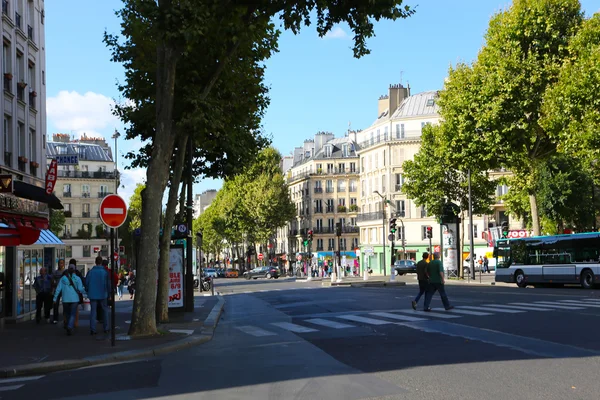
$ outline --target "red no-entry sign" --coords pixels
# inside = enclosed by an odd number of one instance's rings
[[[117,228],[121,226],[125,221],[127,216],[127,207],[125,201],[119,196],[115,194],[105,196],[100,205],[100,216],[104,224],[112,228]]]
[[[262,253],[259,253],[258,255],[258,259],[261,260],[263,260],[264,257]]]

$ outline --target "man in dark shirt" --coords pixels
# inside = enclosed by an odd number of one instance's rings
[[[429,263],[427,269],[429,276],[429,287],[425,297],[425,307],[424,311],[431,311],[430,305],[433,295],[437,290],[440,294],[441,299],[446,310],[452,310],[454,307],[450,305],[449,301],[445,292],[444,283],[445,282],[443,269],[443,265],[439,259],[440,257],[439,253],[434,253],[434,260]]]
[[[425,252],[423,254],[423,259],[418,262],[416,268],[417,276],[419,287],[419,292],[415,299],[412,302],[412,308],[416,311],[418,302],[422,295],[426,293],[428,286],[429,282],[427,269],[428,265],[427,260],[429,257],[429,253]]]

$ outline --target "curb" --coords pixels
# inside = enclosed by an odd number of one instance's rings
[[[176,341],[159,345],[149,348],[126,351],[117,353],[86,357],[79,359],[51,361],[32,364],[27,364],[11,367],[7,367],[0,369],[0,378],[7,378],[21,376],[42,374],[91,366],[138,359],[159,356],[208,342],[212,339],[214,332],[224,308],[225,301],[223,296],[218,295],[219,300],[203,323],[202,331],[207,330],[207,333],[194,334]]]
[[[368,287],[388,287],[405,286],[407,282],[397,281],[392,282],[386,281],[374,281],[370,282],[366,281],[360,282],[325,282],[321,282],[323,287],[353,287],[357,288]]]

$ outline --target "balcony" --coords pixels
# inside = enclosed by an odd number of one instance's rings
[[[113,193],[107,192],[98,192],[98,198],[103,198]]]
[[[17,28],[21,30],[22,28],[22,19],[21,15],[17,12],[15,12],[15,23]]]
[[[346,206],[342,205],[338,205],[337,209],[338,213],[345,213],[347,210]]]
[[[12,83],[13,75],[9,73],[5,73],[3,77],[3,90],[9,93],[12,93]]]
[[[71,198],[72,197],[72,193],[69,191],[67,192],[63,192],[63,197]]]
[[[420,140],[422,131],[419,129],[417,130],[407,130],[403,132],[396,132],[396,136],[390,135],[386,137],[375,138],[358,143],[358,147],[359,151],[375,146],[379,144],[394,142],[398,142]]]
[[[90,196],[91,196],[89,192],[82,192],[81,197],[84,198],[90,198]]]
[[[332,213],[334,212],[334,208],[332,205],[331,207],[327,207],[326,209],[326,213]]]
[[[319,188],[314,188],[314,193],[316,194],[323,193],[323,188],[321,187],[317,187]]]
[[[316,207],[315,209],[314,207],[314,212],[315,214],[319,213],[323,213],[323,209],[320,207]]]
[[[85,212],[86,211],[82,212],[82,218],[90,218],[90,213],[89,211]]]
[[[380,220],[384,218],[384,216],[381,211],[376,212],[364,213],[357,216],[357,222],[362,222],[369,221]]]
[[[58,170],[58,178],[72,178],[95,179],[110,179],[114,180],[116,176],[115,172],[98,171],[94,172],[84,171],[72,171]]]
[[[33,28],[32,26],[28,25],[27,29],[28,37],[29,40],[34,41],[34,37]]]
[[[35,110],[37,109],[36,105],[36,101],[37,93],[34,91],[30,91],[29,94],[29,104],[30,108]]]

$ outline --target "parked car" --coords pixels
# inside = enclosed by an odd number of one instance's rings
[[[217,268],[217,277],[221,278],[225,278],[226,276],[226,270],[223,268]]]
[[[239,275],[239,271],[234,269],[230,269],[232,268],[226,270],[225,275],[226,278],[237,278]]]
[[[271,266],[266,266],[264,267],[258,267],[253,269],[249,271],[244,272],[244,277],[249,280],[250,279],[256,279],[262,277],[268,279],[274,278],[278,280],[280,273],[277,267]]]
[[[396,275],[403,275],[407,273],[416,273],[416,262],[411,260],[399,260],[394,263],[394,268]]]

